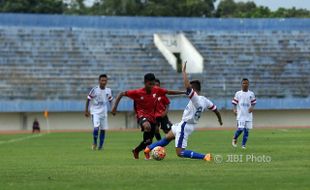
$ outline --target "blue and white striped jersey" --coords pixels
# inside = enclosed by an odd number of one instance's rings
[[[190,99],[190,100],[185,109],[183,113],[182,120],[182,121],[186,122],[190,124],[197,124],[201,115],[202,112],[207,108],[213,111],[217,109],[216,105],[212,103],[209,99],[203,96],[199,96],[193,89],[189,89],[187,93],[187,94]]]
[[[255,94],[251,91],[249,90],[245,92],[241,90],[237,92],[236,93],[232,101],[233,104],[236,105],[237,109],[237,120],[240,121],[252,121],[253,119],[253,114],[251,113],[249,113],[249,109],[251,106],[256,104],[256,99]]]
[[[96,86],[90,91],[88,95],[88,99],[90,100],[90,110],[91,114],[96,114],[104,116],[108,116],[107,115],[108,110],[107,103],[112,101],[113,99],[112,92],[110,88],[101,89],[99,86]]]

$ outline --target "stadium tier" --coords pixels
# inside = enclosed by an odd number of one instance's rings
[[[153,72],[161,81],[163,87],[170,89],[183,89],[182,75],[172,68],[154,44],[153,38],[154,34],[174,34],[183,33],[204,58],[204,67],[202,73],[191,74],[191,78],[201,79],[203,83],[203,93],[213,99],[220,108],[231,108],[231,99],[240,87],[241,79],[245,77],[250,79],[250,89],[255,92],[258,98],[257,109],[306,109],[310,107],[310,19],[217,19],[195,18],[101,17],[92,17],[48,15],[0,14],[0,90],[0,112],[16,112],[39,111],[46,109],[53,111],[82,111],[87,94],[91,87],[97,84],[97,78],[102,72],[109,75],[109,86],[113,91],[114,95],[124,90],[142,87],[143,83],[143,75],[148,72]],[[187,100],[182,97],[172,98],[171,110],[183,110]],[[121,102],[120,110],[132,110],[132,103],[129,99]]]

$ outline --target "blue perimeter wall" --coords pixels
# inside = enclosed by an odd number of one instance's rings
[[[103,16],[76,16],[54,15],[26,14],[0,14],[0,25],[5,26],[34,27],[64,27],[91,28],[114,29],[126,29],[149,30],[161,30],[180,31],[184,30],[188,31],[195,30],[219,30],[225,31],[264,30],[295,30],[310,31],[310,19],[232,19],[200,18],[186,18],[164,17],[125,17]]]
[[[0,101],[0,112],[40,112],[44,110],[48,110],[54,112],[75,112],[84,111],[85,107],[85,101],[66,101],[56,100],[36,101],[22,100],[18,101]],[[304,99],[259,99],[259,96],[257,99],[256,109],[261,110],[270,110],[293,109],[310,109],[310,98]],[[189,100],[186,98],[178,98],[172,100],[170,106],[170,110],[184,110]],[[121,101],[118,107],[118,111],[133,111],[133,104],[131,100],[125,97]],[[217,105],[218,109],[232,109],[231,99],[211,99]]]
[[[86,28],[109,29],[116,29],[133,30],[133,32],[137,30],[145,30],[186,31],[200,30],[217,31],[232,31],[271,30],[291,31],[294,30],[310,32],[310,19],[221,19],[195,18],[151,17],[121,17],[99,16],[74,16],[56,15],[24,14],[0,14],[0,27],[33,27]],[[38,112],[45,110],[61,112],[66,111],[83,111],[85,107],[85,101],[76,101],[48,100],[44,101],[28,100],[22,100],[6,101],[0,100],[0,112]],[[295,98],[273,99],[261,99],[257,97],[256,109],[271,109],[275,110],[282,109],[310,109],[310,98]],[[188,102],[188,98],[177,98],[172,100],[170,110],[183,110]],[[217,105],[219,109],[231,109],[231,99],[213,99],[212,101]],[[119,105],[119,111],[132,111],[133,106],[131,101],[127,98],[124,98]]]

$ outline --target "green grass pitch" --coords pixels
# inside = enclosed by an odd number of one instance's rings
[[[216,161],[209,163],[199,160],[181,159],[176,156],[174,150],[174,142],[167,147],[167,157],[162,161],[144,160],[141,152],[139,160],[133,160],[131,150],[140,141],[142,133],[137,131],[108,131],[104,151],[94,151],[90,150],[92,139],[91,133],[82,132],[68,133],[52,133],[34,137],[30,134],[0,135],[0,190],[6,190],[41,189],[45,190],[52,189],[66,190],[91,189],[192,189],[267,189],[310,189],[310,128],[304,129],[253,129],[250,134],[247,149],[243,150],[239,147],[235,149],[231,147],[231,140],[234,130],[216,130],[194,131],[190,138],[188,149],[203,153],[210,152],[217,156]]]

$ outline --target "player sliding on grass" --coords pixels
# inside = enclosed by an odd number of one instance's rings
[[[175,139],[176,154],[180,157],[195,159],[202,159],[210,162],[212,158],[210,153],[206,154],[207,155],[202,154],[189,150],[184,150],[187,146],[188,137],[193,131],[203,111],[207,108],[213,111],[216,115],[218,119],[220,125],[222,125],[222,121],[221,116],[216,107],[210,100],[203,96],[198,95],[201,89],[200,81],[196,80],[189,82],[186,72],[186,62],[182,68],[184,84],[185,88],[186,88],[187,94],[190,100],[188,104],[183,113],[182,120],[181,122],[173,125],[171,131],[167,134],[165,138],[150,145],[146,147],[144,151],[146,156],[146,158],[150,158],[150,151],[157,146],[161,146],[163,147],[167,145],[174,139]]]
[[[144,76],[144,88],[143,88],[121,92],[117,97],[111,111],[113,115],[115,115],[119,103],[122,97],[126,96],[134,100],[134,109],[136,113],[137,121],[143,132],[143,139],[141,143],[134,149],[132,151],[134,158],[137,159],[139,158],[139,152],[145,149],[146,146],[152,143],[152,140],[154,136],[156,125],[155,114],[155,110],[157,102],[158,97],[161,97],[167,94],[172,95],[181,94],[185,94],[185,92],[179,91],[171,91],[161,88],[154,86],[155,82],[155,76],[153,73],[149,73]]]

